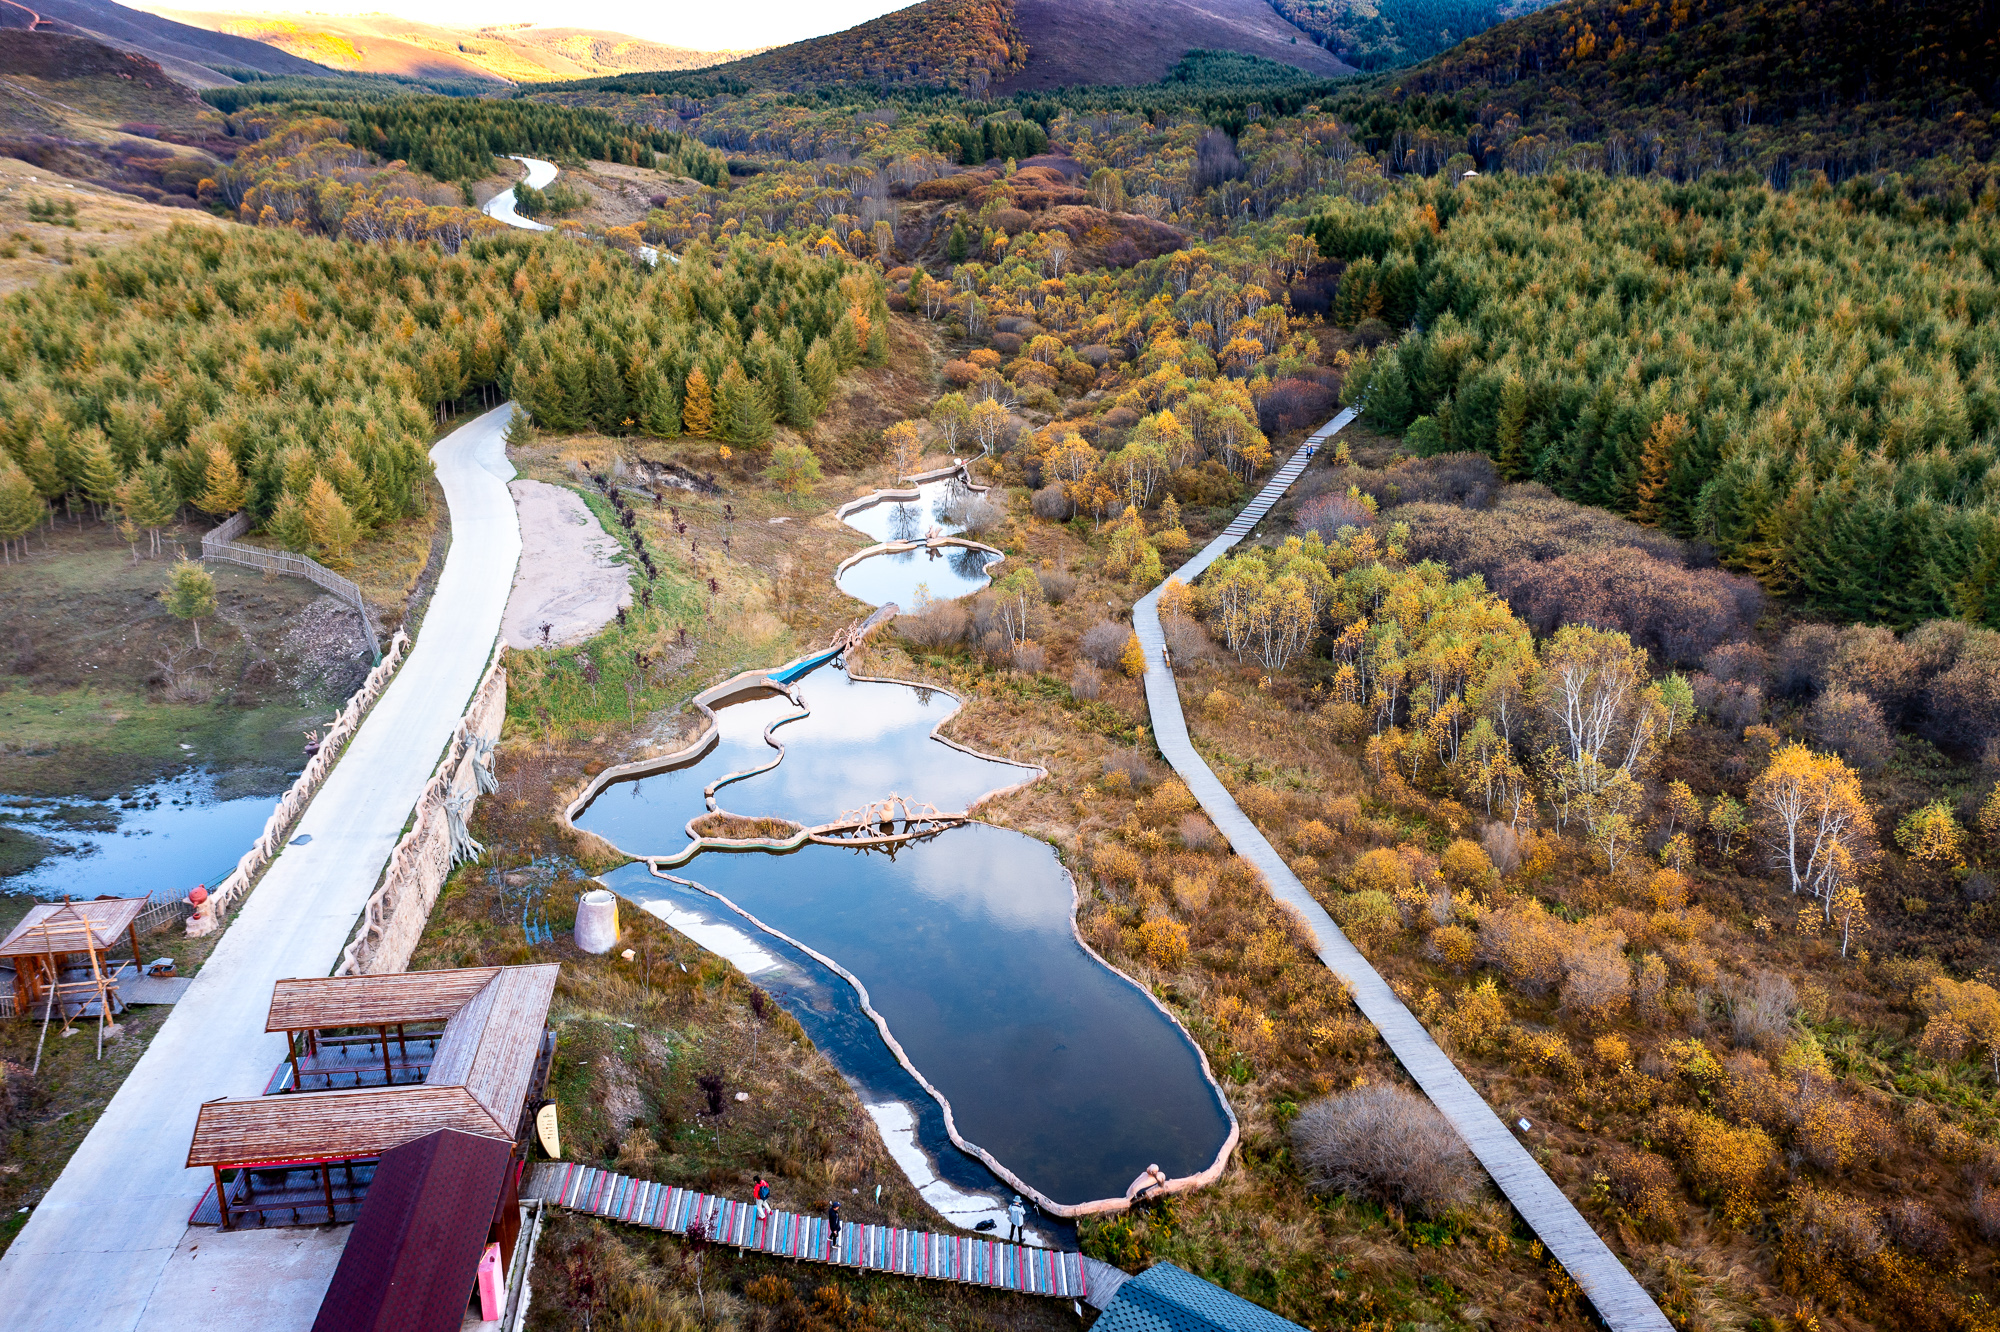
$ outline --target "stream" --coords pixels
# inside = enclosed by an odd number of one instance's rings
[[[1122,1197],[1148,1165],[1178,1179],[1209,1169],[1233,1132],[1233,1120],[1194,1043],[1146,990],[1098,958],[1076,938],[1074,884],[1049,843],[1008,829],[973,821],[886,847],[809,843],[788,851],[706,849],[669,867],[635,863],[604,877],[618,893],[735,963],[780,1001],[856,1088],[898,1160],[935,1207],[960,1225],[1000,1216],[1015,1178],[1064,1208]],[[952,694],[899,682],[854,679],[835,661],[816,665],[779,688],[751,691],[718,706],[706,746],[678,763],[608,781],[573,820],[631,855],[676,860],[689,850],[688,822],[714,807],[731,814],[817,827],[892,795],[960,815],[991,794],[1040,778],[1040,770],[960,750],[934,733],[960,706]],[[846,521],[880,541],[940,518],[941,493],[861,508]]]

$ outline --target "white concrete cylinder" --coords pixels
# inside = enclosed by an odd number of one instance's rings
[[[600,955],[610,951],[618,939],[619,929],[616,895],[605,889],[595,889],[581,895],[578,900],[574,936],[577,947],[587,953]]]

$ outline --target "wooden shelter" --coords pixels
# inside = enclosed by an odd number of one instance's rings
[[[500,1244],[502,1271],[510,1264],[520,1225],[516,1173],[507,1144],[486,1137],[443,1129],[384,1153],[312,1327],[314,1332],[455,1332],[463,1325],[481,1256],[490,1242]]]
[[[186,1165],[213,1169],[220,1223],[227,1228],[232,1212],[272,1205],[297,1209],[296,1188],[281,1202],[258,1203],[254,1172],[308,1172],[318,1178],[329,1220],[338,1214],[332,1167],[379,1159],[395,1148],[445,1129],[493,1139],[525,1151],[530,1092],[546,1082],[554,1044],[545,1024],[559,968],[551,964],[278,982],[266,1026],[292,1040],[289,1064],[296,1078],[302,1070],[299,1034],[308,1035],[324,1049],[330,1031],[372,1028],[381,1033],[384,1061],[389,1061],[388,1030],[444,1020],[429,1060],[416,1070],[422,1080],[397,1083],[394,1064],[385,1063],[381,1085],[214,1100],[200,1108]]]
[[[135,966],[141,957],[135,922],[149,904],[145,897],[37,904],[0,943],[0,959],[10,959],[15,967],[14,1008],[18,1016],[33,1016],[60,1008],[67,1029],[71,1017],[96,1002],[101,1017],[107,1018],[116,986],[116,971],[106,966],[107,956],[123,934],[129,941]]]

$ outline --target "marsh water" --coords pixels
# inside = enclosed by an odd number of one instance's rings
[[[110,799],[0,797],[0,836],[38,841],[46,855],[29,870],[0,879],[0,891],[29,893],[44,897],[149,896],[159,899],[182,897],[197,884],[212,885],[226,875],[261,832],[278,798],[278,794],[242,794],[240,785],[201,770],[191,770]]]
[[[932,528],[944,535],[958,534],[963,528],[946,516],[955,497],[966,492],[967,488],[954,476],[926,482],[916,487],[919,496],[913,500],[884,500],[852,511],[842,521],[871,537],[877,543],[922,539]]]
[[[888,849],[811,844],[787,853],[704,851],[661,880],[640,864],[609,877],[616,889],[670,922],[722,915],[769,942],[734,959],[754,976],[786,954],[819,979],[805,991],[767,985],[864,1093],[909,1106],[914,1140],[943,1175],[955,1153],[934,1103],[891,1057],[851,982],[761,929],[786,936],[852,974],[913,1064],[951,1106],[959,1132],[1045,1195],[1065,1204],[1121,1196],[1144,1167],[1158,1163],[1171,1177],[1195,1173],[1211,1163],[1229,1133],[1229,1117],[1190,1040],[1139,987],[1099,961],[1074,937],[1072,883],[1049,845],[1019,832],[976,823]],[[667,856],[686,847],[685,822],[705,810],[704,789],[717,781],[716,804],[730,813],[817,825],[894,792],[955,813],[1037,770],[966,753],[932,735],[959,705],[951,695],[897,683],[853,680],[831,662],[811,670],[793,684],[804,707],[771,690],[716,708],[718,739],[677,769],[609,783],[575,821],[631,854]],[[831,1014],[824,1009],[829,988],[842,996]]]

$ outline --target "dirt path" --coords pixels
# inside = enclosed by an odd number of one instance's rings
[[[510,486],[519,517],[522,553],[502,623],[501,636],[507,647],[566,646],[587,640],[632,602],[629,566],[617,561],[620,544],[606,533],[580,497],[568,489],[533,480],[515,480]]]

